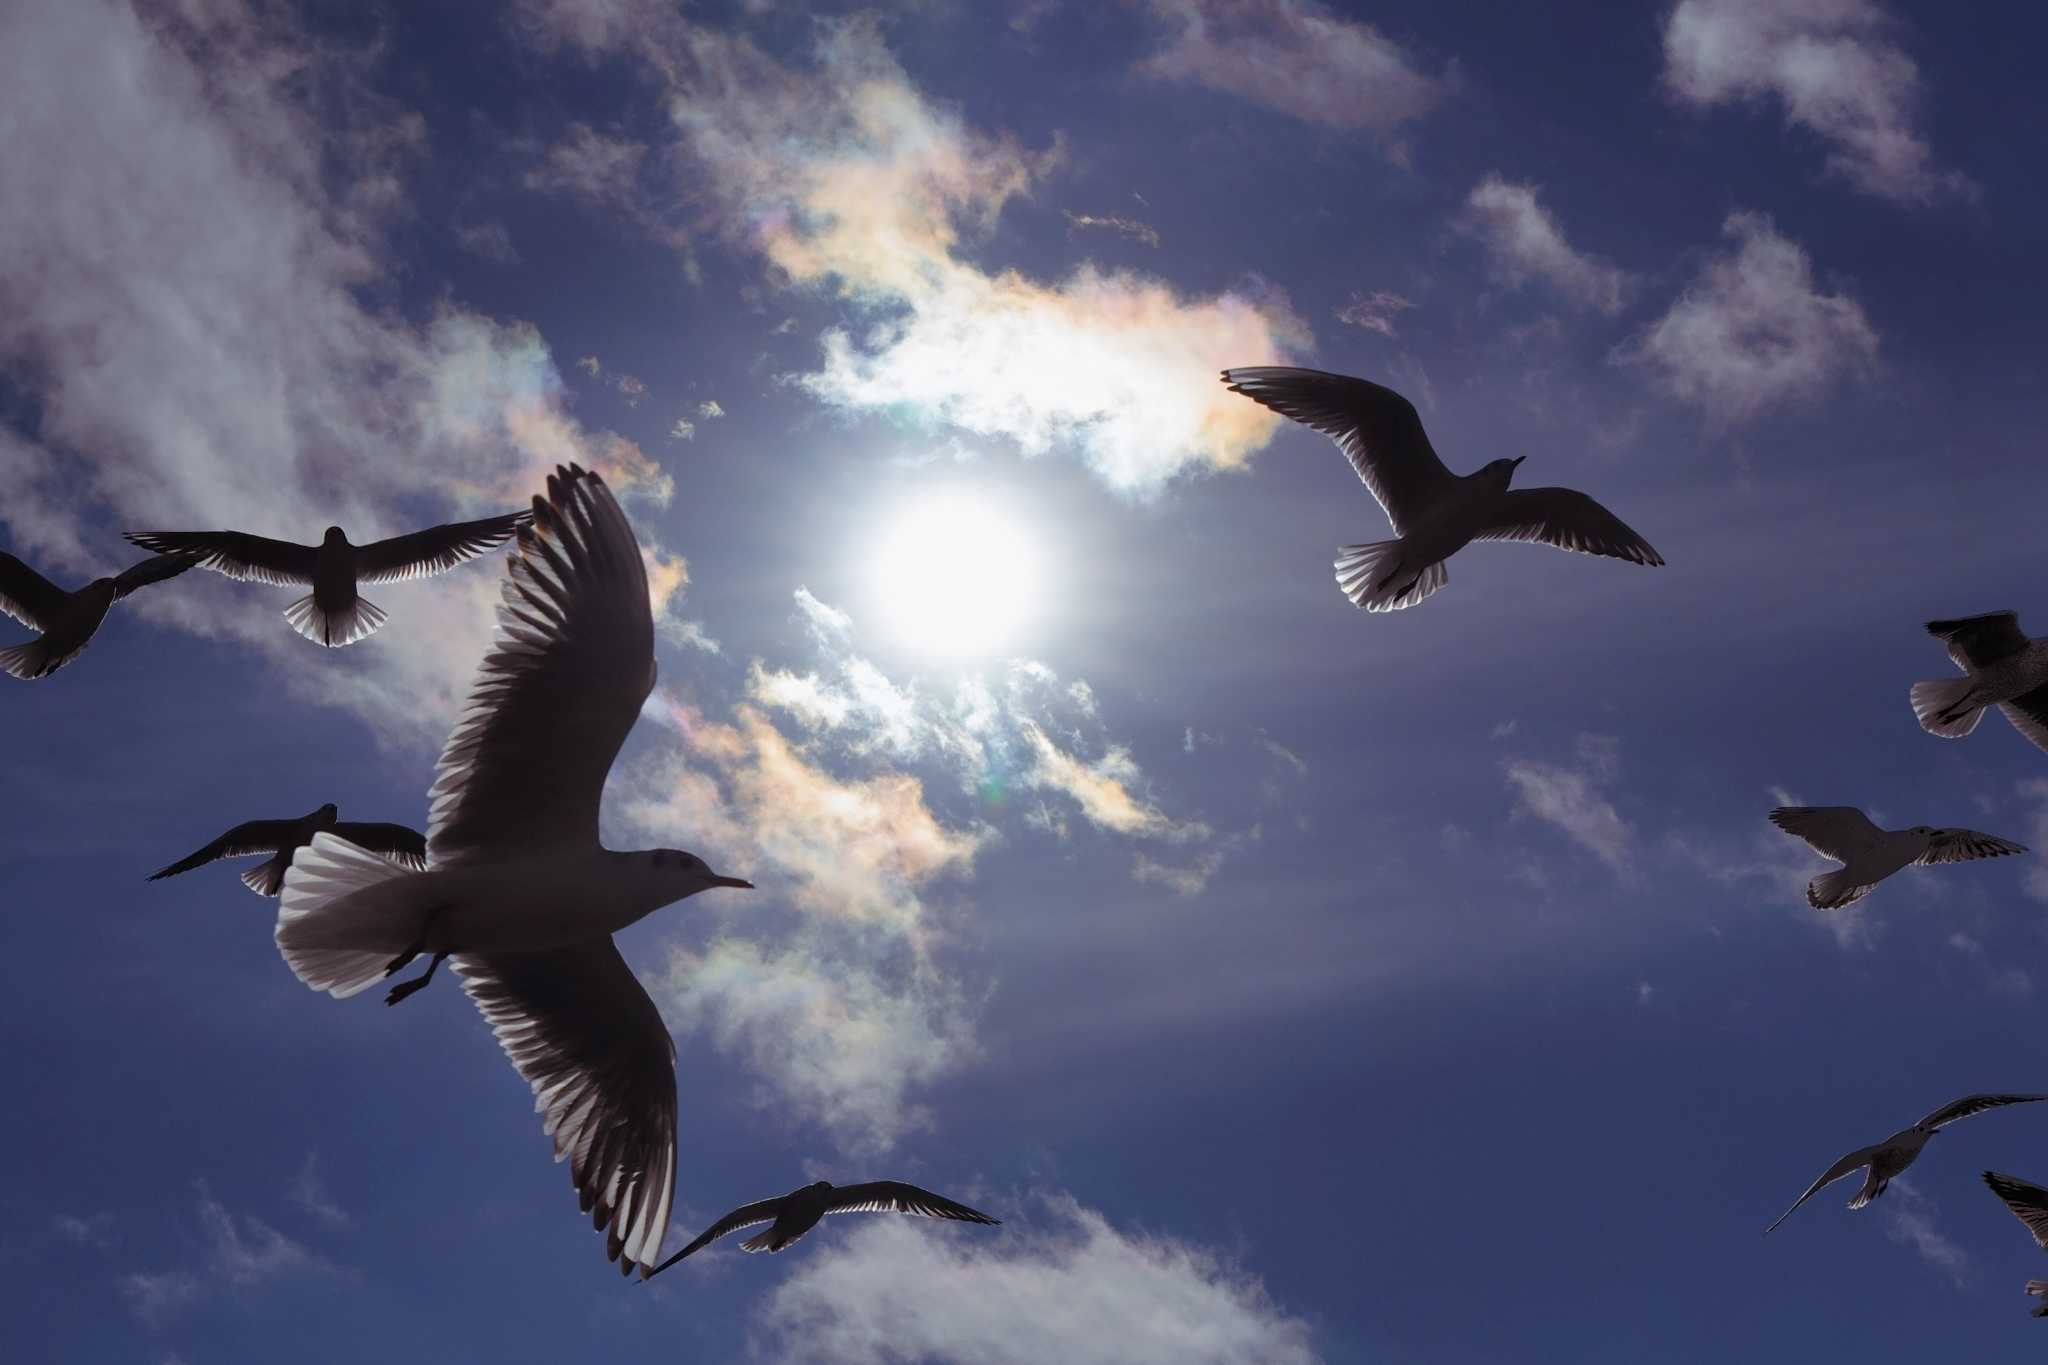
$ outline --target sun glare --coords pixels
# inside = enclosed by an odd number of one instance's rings
[[[922,653],[954,660],[987,655],[1011,643],[1038,608],[1041,564],[1034,540],[987,497],[956,491],[930,495],[905,507],[891,525],[873,563],[873,587],[888,624],[905,643]]]

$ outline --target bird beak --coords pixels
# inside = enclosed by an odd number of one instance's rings
[[[1512,462],[1512,467],[1518,467],[1527,457],[1523,456],[1521,457],[1515,457]]]
[[[755,889],[753,883],[745,879],[719,876],[715,876],[712,880],[714,885],[733,888],[750,890]]]

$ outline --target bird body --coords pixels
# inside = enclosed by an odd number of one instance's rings
[[[16,678],[31,680],[49,676],[75,658],[91,641],[114,604],[145,584],[163,581],[192,567],[198,561],[190,555],[159,554],[137,563],[119,575],[99,578],[74,591],[67,591],[56,586],[11,554],[0,553],[0,610],[40,633],[36,640],[0,650],[0,668]]]
[[[1261,366],[1224,370],[1221,375],[1228,388],[1331,437],[1387,514],[1395,539],[1342,546],[1334,565],[1337,583],[1354,605],[1373,612],[1401,609],[1422,601],[1447,583],[1446,559],[1475,540],[1538,541],[1562,549],[1615,557],[1648,566],[1665,562],[1645,540],[1592,498],[1571,489],[1550,487],[1509,491],[1522,457],[1498,459],[1466,476],[1452,475],[1433,450],[1413,405],[1394,391],[1362,379],[1295,367]]]
[[[1926,622],[1927,632],[1947,642],[1950,659],[1966,675],[1962,678],[1916,682],[1908,693],[1917,719],[1924,730],[1943,738],[1960,738],[1973,732],[1987,707],[1998,706],[2012,724],[2034,745],[2048,751],[2048,639],[2030,639],[2018,627],[2016,612],[2004,611],[1972,617]]]
[[[802,1238],[828,1214],[859,1212],[893,1212],[997,1226],[1000,1220],[904,1181],[877,1181],[841,1187],[821,1180],[780,1196],[744,1205],[716,1221],[694,1240],[649,1272],[649,1278],[724,1236],[749,1227],[768,1224],[767,1230],[739,1243],[743,1251],[778,1253]]]
[[[298,633],[328,648],[356,643],[379,629],[387,618],[383,610],[359,595],[359,585],[401,581],[440,573],[509,540],[531,517],[524,511],[468,522],[452,523],[359,546],[350,543],[342,527],[329,526],[317,547],[236,532],[128,532],[129,541],[159,551],[192,553],[200,564],[235,579],[277,585],[306,585],[313,590],[285,608],[285,617]]]
[[[1847,1207],[1860,1210],[1882,1194],[1890,1182],[1911,1165],[1934,1134],[1955,1121],[1995,1108],[2018,1103],[2048,1100],[2048,1094],[2032,1093],[2024,1094],[1977,1094],[1953,1101],[1879,1143],[1847,1154],[1816,1179],[1791,1207],[1765,1230],[1766,1236],[1823,1187],[1860,1169],[1868,1167],[1865,1182]]]
[[[281,954],[305,985],[347,996],[431,952],[425,974],[393,988],[386,1002],[396,1003],[428,983],[445,957],[533,1093],[558,1160],[567,1160],[581,1208],[606,1235],[607,1258],[649,1274],[667,1229],[675,1182],[676,1098],[673,1044],[658,1010],[613,943],[611,933],[660,907],[713,887],[750,887],[680,850],[609,851],[597,839],[605,778],[654,684],[653,623],[644,561],[630,525],[600,478],[570,464],[556,470],[508,558],[498,631],[439,760],[430,798],[426,872],[407,871],[328,832],[317,833],[286,874],[275,936]]]
[[[1822,855],[1844,863],[1844,867],[1814,878],[1808,885],[1808,904],[1817,909],[1838,909],[1865,897],[1877,884],[1907,866],[1936,864],[2026,853],[2025,845],[1964,828],[1918,826],[1902,830],[1885,830],[1873,824],[1857,807],[1777,807],[1770,812],[1772,822]]]
[[[265,896],[278,895],[296,851],[307,846],[323,830],[414,870],[425,870],[425,836],[405,826],[379,822],[340,821],[337,805],[328,802],[309,814],[292,820],[251,821],[235,826],[208,845],[150,875],[152,881],[175,876],[220,859],[266,854],[265,860],[240,874],[242,882],[254,893]]]

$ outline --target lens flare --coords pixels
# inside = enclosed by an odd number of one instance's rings
[[[1041,558],[1031,537],[987,498],[960,490],[929,495],[903,509],[887,532],[873,563],[873,589],[890,628],[909,646],[931,656],[955,660],[987,656],[1010,644],[1038,610]]]

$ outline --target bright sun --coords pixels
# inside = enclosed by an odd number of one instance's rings
[[[1041,559],[1034,541],[988,499],[957,490],[927,495],[902,509],[889,529],[872,566],[873,588],[890,625],[905,643],[923,653],[955,660],[986,655],[1012,641],[1038,608]]]

